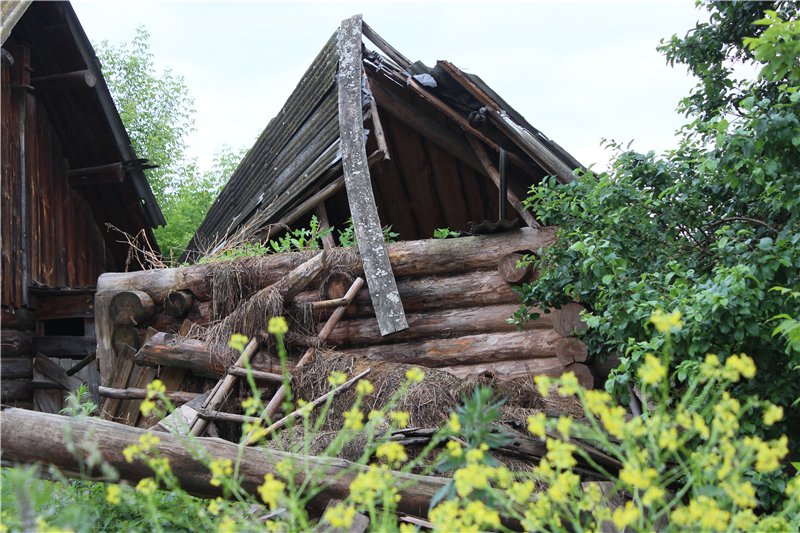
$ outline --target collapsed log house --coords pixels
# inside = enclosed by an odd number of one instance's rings
[[[277,287],[283,309],[302,308],[314,318],[293,321],[288,340],[297,348],[289,364],[302,366],[323,345],[355,358],[440,368],[460,377],[485,375],[502,381],[573,370],[587,386],[594,380],[583,344],[571,336],[580,324],[578,306],[569,306],[518,328],[508,321],[520,303],[512,285],[530,278],[534,270],[516,267],[521,254],[535,253],[554,241],[554,230],[542,227],[520,204],[528,188],[550,174],[567,184],[580,163],[534,128],[479,79],[442,60],[433,69],[410,61],[355,16],[330,38],[278,115],[272,120],[236,170],[192,240],[187,257],[199,257],[202,250],[216,251],[236,241],[265,241],[292,227],[304,227],[315,214],[324,226],[343,227],[351,216],[359,250],[337,248],[334,234],[324,239],[324,251],[303,251],[194,266],[100,276],[97,299],[98,352],[104,389],[104,417],[145,428],[158,421],[139,415],[144,386],[158,376],[171,392],[206,392],[215,380],[244,373],[235,367],[236,354],[225,353],[225,338],[192,335],[198,326],[228,324],[226,331],[261,337],[267,325],[242,318],[274,308],[254,305]],[[263,384],[278,385],[276,358],[264,345],[251,360]],[[440,226],[476,235],[453,239],[429,239]],[[387,246],[381,229],[389,224],[402,241]],[[362,290],[355,287],[360,275],[367,281]],[[280,401],[273,401],[270,414],[274,415]],[[200,408],[210,411],[207,397]]]
[[[65,389],[85,381],[97,392],[99,373],[95,357],[94,296],[97,279],[103,272],[136,268],[139,261],[130,262],[130,248],[107,228],[108,223],[133,236],[141,232],[154,245],[152,228],[165,222],[142,170],[144,162],[136,157],[102,76],[98,60],[69,3],[55,2],[2,2],[2,201],[0,205],[2,225],[2,344],[0,362],[2,402],[49,412],[60,411]]]

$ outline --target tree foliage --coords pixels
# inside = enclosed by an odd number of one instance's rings
[[[574,298],[589,307],[587,342],[595,354],[619,353],[622,362],[606,387],[625,395],[647,353],[660,351],[659,338],[651,339],[648,318],[654,308],[680,311],[685,318],[682,329],[673,336],[676,358],[672,361],[673,385],[678,388],[698,367],[707,353],[752,355],[759,370],[756,379],[734,387],[739,396],[759,395],[791,410],[787,420],[798,417],[800,353],[800,135],[800,24],[797,3],[720,2],[705,5],[711,16],[684,37],[675,36],[660,47],[670,63],[686,64],[699,81],[694,91],[680,105],[691,121],[678,132],[679,147],[662,155],[636,153],[611,144],[618,152],[610,170],[596,175],[588,171],[569,186],[558,186],[553,179],[533,188],[527,204],[544,223],[559,225],[560,242],[543,253],[541,278],[523,287],[525,304],[555,307]],[[754,414],[743,419],[746,430],[773,434],[788,432],[793,450],[800,448],[800,426],[779,425],[767,432]],[[755,79],[735,80],[736,65],[745,62],[760,68]]]
[[[194,128],[194,103],[183,77],[168,69],[160,70],[156,67],[150,47],[149,34],[144,27],[139,27],[133,40],[129,43],[111,44],[105,40],[96,47],[105,78],[137,155],[158,166],[145,172],[167,222],[166,226],[154,232],[166,260],[175,260],[180,256],[224,184],[240,162],[245,151],[224,146],[216,153],[212,169],[204,171],[199,170],[196,162],[186,156],[186,137]]]

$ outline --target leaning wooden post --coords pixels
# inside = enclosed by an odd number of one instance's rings
[[[386,335],[408,328],[404,310],[401,302],[387,251],[372,189],[363,132],[362,57],[362,19],[359,14],[342,22],[338,37],[339,66],[338,79],[339,128],[342,152],[342,163],[348,200],[359,250],[363,263],[364,269],[381,335]]]
[[[353,300],[363,285],[365,281],[359,277],[354,282],[344,297],[345,303],[334,311],[328,319],[318,335],[319,342],[325,342],[334,328],[342,318],[347,308]],[[286,395],[287,391],[285,385],[281,385],[262,413],[260,418],[267,419],[272,417],[277,411]],[[309,363],[313,358],[317,348],[310,347],[298,362],[295,368],[299,368]],[[249,445],[253,444],[249,435],[244,444]]]

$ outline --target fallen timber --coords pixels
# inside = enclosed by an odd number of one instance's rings
[[[73,454],[70,449],[82,450],[90,445],[96,448],[105,461],[117,470],[122,480],[133,482],[152,475],[150,469],[138,460],[130,463],[125,460],[123,450],[128,446],[136,443],[145,430],[94,418],[74,418],[13,408],[0,411],[0,438],[3,443],[3,460],[22,464],[42,463],[58,467],[64,474],[77,478],[85,464],[86,450]],[[321,490],[310,502],[313,509],[321,513],[330,499],[345,499],[349,493],[349,487],[356,475],[368,468],[342,459],[306,456],[273,450],[254,448],[241,448],[235,444],[218,438],[195,438],[190,445],[207,458],[228,459],[235,463],[241,458],[238,471],[242,488],[249,493],[257,496],[257,487],[263,483],[265,474],[279,475],[275,466],[283,459],[291,459],[296,466],[298,486],[304,479],[303,472],[312,472],[314,482],[321,484]],[[157,432],[160,441],[158,448],[161,456],[168,459],[173,473],[184,490],[197,496],[211,498],[224,495],[220,489],[210,485],[211,475],[209,468],[195,458],[196,454],[188,452],[186,438]],[[426,516],[431,499],[435,493],[448,483],[448,479],[397,472],[392,472],[400,497],[398,511],[418,516]],[[90,476],[102,480],[100,474],[89,472]]]

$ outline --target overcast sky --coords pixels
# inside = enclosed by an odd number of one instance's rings
[[[358,13],[391,44],[412,60],[421,60],[431,67],[438,59],[447,59],[466,71],[477,74],[529,121],[586,165],[604,166],[609,154],[599,146],[602,137],[632,144],[635,149],[662,151],[673,146],[673,133],[684,121],[675,111],[678,101],[694,84],[683,68],[670,68],[655,49],[661,38],[685,34],[703,14],[691,0],[667,2],[385,3],[291,2],[104,2],[79,0],[72,3],[91,41],[131,41],[137,26],[144,25],[151,35],[151,47],[159,67],[167,67],[184,76],[196,107],[196,131],[189,140],[190,152],[206,168],[221,145],[249,148],[271,118],[277,113],[313,59],[343,19]]]

